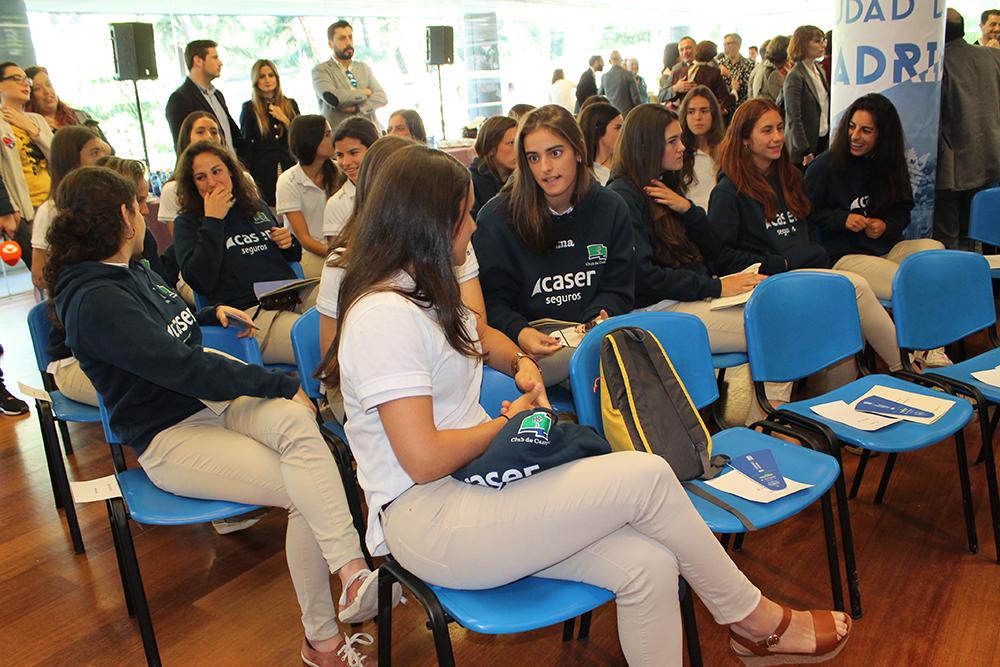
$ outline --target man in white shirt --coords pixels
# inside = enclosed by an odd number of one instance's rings
[[[994,48],[1000,48],[1000,9],[987,9],[981,15],[980,30],[981,28],[981,36],[977,41],[978,45]]]
[[[362,116],[380,128],[374,110],[387,104],[387,95],[366,64],[354,60],[353,29],[347,21],[341,20],[330,25],[327,32],[329,45],[333,52],[332,58],[315,66],[312,71],[313,87],[319,101],[322,114],[326,117],[332,128],[336,128],[343,120],[353,116]]]

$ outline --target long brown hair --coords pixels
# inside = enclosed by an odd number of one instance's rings
[[[478,131],[474,148],[479,160],[478,170],[482,173],[490,173],[501,183],[505,182],[508,175],[502,174],[495,160],[495,153],[502,140],[504,135],[508,130],[517,126],[517,121],[507,116],[491,116],[484,121]]]
[[[755,125],[767,111],[780,112],[774,102],[764,98],[753,98],[739,106],[733,118],[718,152],[718,162],[720,170],[734,185],[738,192],[758,202],[763,207],[766,220],[777,215],[776,194],[765,174],[761,173],[753,161],[747,143]],[[779,158],[773,162],[767,172],[777,175],[785,205],[797,218],[804,219],[810,214],[811,205],[804,188],[802,175],[792,164],[784,147]]]
[[[200,218],[204,216],[204,199],[194,182],[193,162],[196,157],[206,152],[217,156],[229,172],[232,185],[232,192],[234,200],[234,207],[247,215],[252,215],[259,210],[261,203],[255,186],[242,169],[236,159],[226,147],[206,141],[199,141],[188,146],[179,158],[176,172],[177,192],[181,213],[192,215]]]
[[[622,115],[620,111],[610,103],[594,103],[581,110],[577,118],[586,146],[586,160],[588,165],[592,165],[597,159],[600,141],[606,133],[609,124],[616,118]]]
[[[318,115],[307,115],[296,116],[290,124],[289,137],[290,150],[301,167],[312,165],[316,159],[319,145],[323,140],[328,127],[325,117]],[[323,188],[327,198],[331,197],[343,185],[347,178],[332,160],[327,157],[321,166],[321,173],[323,181]]]
[[[380,138],[374,142],[365,154],[358,172],[354,201],[354,209],[348,218],[339,234],[331,238],[329,246],[330,253],[326,264],[332,266],[346,267],[348,252],[334,252],[337,250],[350,248],[357,228],[361,207],[366,199],[375,175],[388,157],[401,149],[421,143],[413,139],[389,135]]]
[[[293,120],[296,114],[290,100],[283,95],[278,70],[272,61],[265,59],[259,59],[253,65],[251,71],[252,93],[252,102],[258,124],[262,135],[269,133],[272,117],[269,112],[268,105],[273,104],[280,108],[289,120]],[[275,76],[276,86],[272,97],[269,101],[257,87],[262,74],[262,70],[265,66],[270,68]],[[279,122],[279,132],[282,136],[287,134],[287,128]]]
[[[75,110],[59,98],[56,93],[57,104],[53,116],[56,122],[58,128],[82,124],[79,116]],[[34,65],[25,69],[25,75],[34,82],[34,80],[39,73],[43,73],[49,76],[48,69],[42,66]],[[27,103],[26,103],[23,111],[41,113],[35,101],[37,87],[32,86],[32,90]],[[55,93],[53,85],[53,92]]]
[[[533,176],[524,148],[524,139],[535,131],[546,129],[561,137],[576,155],[577,163],[574,189],[571,196],[571,205],[576,206],[583,200],[591,185],[590,165],[585,163],[587,152],[581,129],[569,111],[558,105],[551,104],[537,108],[522,118],[519,127],[516,144],[518,163],[512,182],[509,210],[510,221],[518,237],[531,249],[538,254],[547,254],[555,249],[556,239],[552,223],[552,217],[544,192]]]
[[[468,332],[463,323],[465,312],[454,268],[453,243],[470,191],[471,174],[462,164],[448,154],[418,144],[404,147],[386,158],[373,182],[359,213],[357,232],[352,242],[352,251],[365,260],[350,263],[346,270],[339,294],[340,312],[336,336],[319,373],[326,383],[336,386],[340,383],[338,351],[348,312],[360,298],[372,292],[393,291],[423,308],[432,309],[449,345],[464,356],[479,357],[473,332]],[[390,285],[391,279],[402,270],[412,277],[415,286],[409,289]]]
[[[69,125],[59,130],[53,137],[51,144],[48,166],[51,182],[49,193],[49,198],[54,200],[56,191],[62,179],[71,171],[80,166],[80,154],[86,144],[95,139],[99,139],[98,134],[89,128],[79,125]]]
[[[688,128],[687,121],[688,110],[692,100],[696,97],[703,97],[708,103],[712,120],[712,125],[708,132],[704,135],[709,149],[708,154],[715,160],[718,147],[725,135],[725,127],[718,101],[711,89],[703,85],[698,85],[691,89],[683,98],[678,114],[682,132],[682,141],[685,147],[684,161],[681,173],[681,180],[686,189],[693,182],[695,155],[699,146],[699,138]]]
[[[658,179],[673,190],[683,193],[679,172],[663,172],[662,161],[665,148],[665,131],[670,125],[678,120],[677,115],[659,104],[643,104],[634,108],[628,115],[619,138],[614,160],[614,172],[629,182],[640,192],[652,179]],[[651,221],[648,231],[654,255],[659,263],[673,268],[702,262],[702,256],[697,247],[688,237],[683,225],[672,211],[646,195]]]

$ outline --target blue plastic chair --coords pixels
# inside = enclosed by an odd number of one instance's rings
[[[992,349],[974,357],[949,366],[934,369],[924,374],[943,381],[957,394],[968,398],[976,405],[983,444],[977,462],[984,461],[997,557],[1000,562],[1000,507],[993,441],[1000,415],[1000,388],[978,381],[970,373],[1000,366],[1000,342],[996,330],[996,314],[989,264],[980,254],[947,250],[937,250],[918,253],[906,258],[896,273],[893,284],[897,338],[905,368],[911,370],[909,352],[915,349],[931,349],[959,341],[976,332],[987,330]],[[976,197],[991,192],[1000,196],[1000,188],[977,193]],[[990,405],[994,406],[992,420],[989,415]]]
[[[971,204],[968,237],[993,246],[1000,246],[1000,187],[993,187],[980,191],[974,195]],[[1000,269],[991,269],[991,278],[1000,279]]]
[[[99,396],[100,408],[99,412],[106,439],[112,450],[116,476],[123,496],[107,499],[107,507],[123,590],[129,615],[137,618],[148,665],[160,665],[160,658],[148,603],[144,590],[135,549],[128,520],[145,525],[174,526],[209,522],[241,515],[261,508],[257,506],[227,501],[198,499],[174,495],[155,486],[141,468],[125,468],[122,443],[111,430],[107,410]],[[257,346],[254,338],[236,339],[237,330],[218,327],[202,327],[204,346],[228,352],[248,363],[253,363],[253,351]],[[247,356],[241,356],[236,352],[244,352]]]
[[[681,313],[642,313],[638,312],[613,318],[597,326],[584,340],[571,361],[570,376],[580,422],[603,432],[599,389],[596,381],[600,375],[600,349],[605,335],[623,327],[635,327],[649,331],[655,336],[669,356],[694,405],[700,410],[709,406],[719,398],[707,331],[703,323],[695,316]],[[780,440],[744,427],[725,429],[714,435],[712,453],[735,457],[762,449],[772,452],[783,474],[814,486],[767,504],[760,504],[717,491],[697,479],[691,482],[707,492],[717,496],[742,513],[759,529],[773,525],[797,514],[817,500],[821,500],[834,606],[843,611],[844,603],[830,490],[839,479],[843,488],[840,465],[835,457]],[[723,535],[742,535],[747,529],[735,516],[689,491],[688,496],[710,529]],[[846,562],[853,566],[853,542],[848,513],[841,511]],[[853,615],[860,616],[860,593],[852,587],[851,597]],[[722,474],[739,474],[731,471]]]
[[[49,317],[48,304],[43,302],[32,307],[28,314],[27,321],[37,367],[41,376],[44,388],[51,398],[51,402],[35,399],[36,414],[39,421],[45,455],[56,506],[64,511],[75,553],[83,553],[85,549],[73,501],[70,493],[68,478],[59,442],[56,425],[61,433],[63,445],[66,455],[74,453],[67,423],[96,423],[101,420],[97,408],[71,400],[58,390],[54,379],[46,370],[52,360],[47,350],[52,323]]]
[[[899,453],[923,448],[953,436],[956,444],[960,481],[970,551],[976,553],[978,547],[964,444],[963,429],[972,416],[972,406],[965,399],[953,398],[935,389],[949,389],[942,382],[927,376],[903,371],[890,375],[867,375],[818,397],[788,403],[775,412],[764,395],[763,382],[791,381],[806,377],[853,355],[861,372],[867,372],[860,355],[863,345],[854,287],[846,277],[826,273],[796,272],[771,277],[756,288],[744,311],[752,378],[758,399],[771,419],[794,425],[821,435],[833,446],[849,444],[868,450],[888,453],[886,466],[875,497],[876,505],[882,502],[896,457]],[[901,421],[876,431],[864,431],[821,417],[809,409],[815,405],[840,400],[851,403],[876,385],[880,385],[952,401],[954,405],[935,423],[927,425]],[[864,453],[849,497],[856,494],[867,458]]]

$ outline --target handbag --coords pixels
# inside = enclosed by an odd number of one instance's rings
[[[548,408],[537,408],[523,411],[511,417],[487,448],[480,456],[452,473],[452,477],[466,483],[499,489],[510,483],[581,458],[611,453],[611,446],[591,428],[572,423],[560,424],[558,415]]]

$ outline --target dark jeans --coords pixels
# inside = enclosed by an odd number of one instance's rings
[[[32,255],[31,239],[32,229],[31,223],[22,220],[19,224],[13,238],[21,247],[22,254],[22,258],[29,270],[31,269]]]

